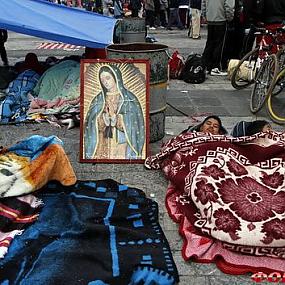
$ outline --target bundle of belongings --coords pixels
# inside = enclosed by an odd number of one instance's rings
[[[19,72],[16,78],[10,82],[8,86],[5,90],[5,96],[0,104],[0,122],[3,123],[44,120],[57,123],[59,127],[61,120],[72,118],[79,122],[80,74],[80,62],[68,58],[45,67],[39,63],[35,54],[29,53],[26,57],[25,61],[14,68]]]
[[[179,280],[178,273],[168,243],[158,222],[158,208],[157,203],[146,197],[143,191],[121,184],[109,179],[98,181],[77,181],[74,172],[58,138],[50,137],[33,136],[7,149],[3,149],[0,155],[0,192],[1,196],[0,205],[0,284],[110,284],[134,284],[175,285]]]
[[[183,253],[185,260],[194,260],[200,262],[214,262],[223,271],[230,274],[241,274],[260,271],[260,267],[264,273],[285,272],[285,167],[285,134],[271,131],[257,133],[251,136],[235,137],[223,135],[214,135],[197,132],[185,132],[170,140],[157,155],[147,158],[145,164],[148,169],[161,169],[169,181],[169,185],[166,197],[166,203],[169,214],[175,222],[180,224],[179,231],[184,238]]]
[[[5,255],[15,236],[21,234],[24,228],[37,219],[39,212],[40,200],[33,195],[29,194],[41,188],[50,180],[55,180],[64,185],[73,185],[76,181],[76,177],[69,161],[62,147],[62,143],[56,136],[44,137],[35,135],[16,144],[8,149],[2,148],[0,155],[0,253],[0,258]],[[14,198],[6,198],[8,197],[16,197]]]

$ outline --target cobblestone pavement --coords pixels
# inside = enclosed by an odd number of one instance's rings
[[[202,264],[184,261],[181,254],[182,241],[178,233],[178,227],[169,217],[166,211],[164,200],[167,186],[167,182],[160,171],[146,170],[142,164],[135,165],[121,164],[95,164],[79,163],[79,128],[68,130],[64,128],[55,128],[45,123],[37,124],[0,126],[0,145],[9,146],[22,139],[35,134],[47,136],[56,135],[63,141],[66,152],[70,159],[79,179],[101,179],[110,178],[122,183],[139,188],[145,191],[148,197],[152,196],[159,203],[160,219],[161,225],[170,244],[179,272],[181,285],[206,285],[223,284],[242,285],[253,284],[249,275],[239,276],[224,275],[214,264]],[[167,101],[172,107],[168,106],[166,120],[165,136],[162,140],[150,145],[151,153],[158,152],[161,144],[201,118],[203,114],[210,113],[220,115],[225,126],[229,131],[237,121],[242,119],[251,120],[256,118],[249,112],[249,98],[250,90],[237,91],[232,88],[226,77],[209,77],[204,83],[197,85],[187,84],[178,80],[170,80],[167,96]],[[175,30],[168,32],[164,30],[156,30],[151,34],[160,42],[169,46],[170,53],[177,49],[185,56],[192,52],[202,52],[205,42],[206,32],[204,27],[201,40],[192,40],[187,37],[187,31],[181,31]],[[257,118],[266,118],[266,112],[262,111]],[[184,117],[180,111],[189,115]],[[282,127],[273,125],[278,129]]]

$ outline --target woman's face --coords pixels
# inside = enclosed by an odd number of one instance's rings
[[[262,129],[262,133],[263,132],[271,131],[272,129],[271,125],[270,124],[266,124]]]
[[[107,72],[108,71],[103,71],[100,75],[100,80],[103,85],[108,91],[112,91],[116,87],[116,83],[114,78],[111,73]]]
[[[220,130],[220,126],[219,122],[216,119],[212,118],[208,118],[210,119],[206,120],[200,128],[200,132],[206,133],[210,133],[214,135],[215,135],[219,134]]]

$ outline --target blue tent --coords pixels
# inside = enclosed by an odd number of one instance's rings
[[[51,40],[61,42],[72,44],[97,48],[101,48],[113,42],[113,36],[116,19],[80,9],[73,8],[51,3],[47,1],[39,0],[0,0],[0,28],[2,28],[20,33]]]

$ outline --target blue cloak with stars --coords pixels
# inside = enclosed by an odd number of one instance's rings
[[[127,142],[127,149],[125,158],[130,159],[134,158],[138,159],[142,157],[142,152],[145,141],[145,124],[142,109],[138,99],[135,95],[124,87],[121,72],[117,66],[111,64],[103,67],[106,69],[112,74],[115,79],[120,96],[117,113],[117,115],[121,114],[123,118],[124,132],[116,129],[116,136],[118,140],[118,143],[123,143]],[[85,158],[89,159],[94,158],[99,141],[98,140],[98,119],[105,107],[105,100],[106,92],[101,83],[102,91],[92,100],[85,120],[84,139]]]

